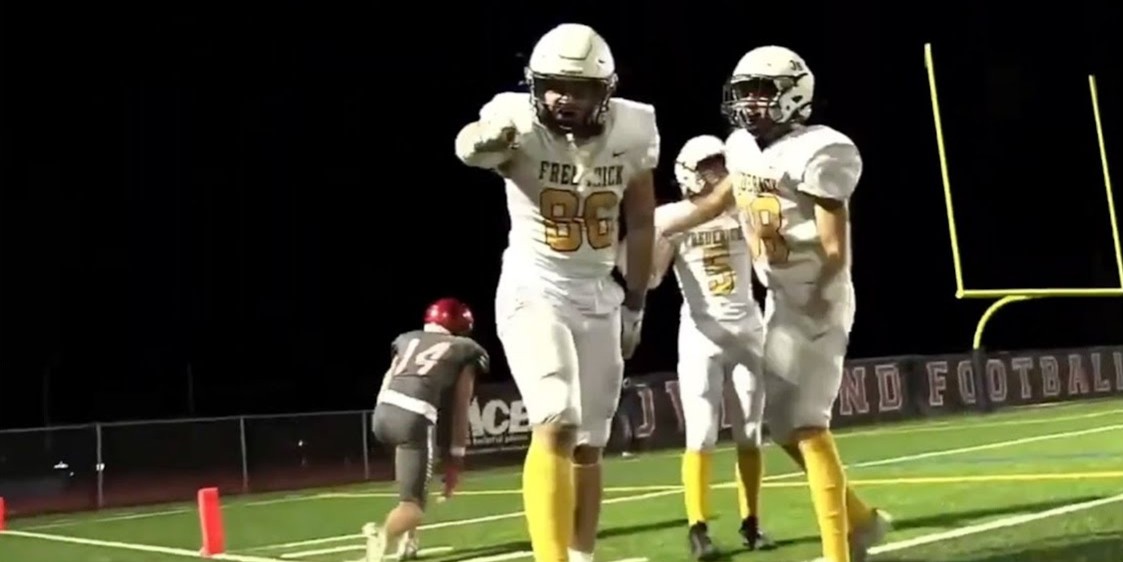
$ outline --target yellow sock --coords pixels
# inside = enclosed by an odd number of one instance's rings
[[[700,522],[705,522],[710,514],[709,495],[709,490],[711,471],[711,454],[707,451],[698,451],[686,450],[683,456],[682,463],[682,480],[684,488],[684,498],[688,524],[693,525]]]
[[[846,500],[846,480],[834,438],[828,430],[817,430],[805,434],[799,441],[799,447],[807,467],[807,476],[813,503],[819,524],[824,558],[831,562],[850,562],[849,554]]]
[[[759,500],[763,475],[763,462],[761,451],[756,448],[739,448],[737,452],[736,478],[740,515],[742,520],[752,515],[759,516],[760,511]]]
[[[532,439],[525,459],[523,477],[523,498],[526,517],[535,562],[568,562],[567,550],[574,532],[575,494],[571,461],[569,457],[560,455],[536,439]]]
[[[853,490],[850,486],[846,486],[846,507],[850,529],[858,528],[867,524],[874,516],[873,509],[868,506]]]

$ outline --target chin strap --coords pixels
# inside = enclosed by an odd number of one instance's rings
[[[576,169],[574,181],[577,183],[578,191],[582,191],[584,186],[583,180],[585,176],[591,169],[592,151],[588,145],[584,149],[578,145],[575,135],[571,132],[567,132],[566,138],[571,154],[575,161]]]

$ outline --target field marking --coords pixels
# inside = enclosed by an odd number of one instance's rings
[[[196,550],[113,541],[108,541],[33,532],[12,530],[0,531],[0,536],[11,536],[82,545],[136,551],[200,559],[200,552]],[[219,554],[211,557],[212,560],[235,562],[288,562],[282,559],[232,554]]]
[[[981,475],[961,475],[883,478],[879,479],[848,479],[848,483],[856,485],[939,484],[944,483],[950,484],[973,482],[1041,481],[1056,480],[1095,479],[1116,479],[1123,478],[1123,471],[1094,471],[1075,473],[1005,473]],[[667,484],[663,485],[611,486],[603,488],[605,493],[636,493],[670,491],[681,491],[682,485]],[[461,496],[499,496],[522,495],[522,489],[499,489],[497,490],[479,490],[457,492]],[[797,482],[765,482],[761,485],[765,488],[781,488],[805,486],[806,482],[801,480]],[[735,480],[711,485],[711,489],[721,489],[737,487]],[[338,497],[356,498],[371,497],[383,497],[383,494],[350,495],[341,493]],[[385,497],[399,497],[396,493]]]
[[[953,454],[957,454],[989,450],[1062,438],[1082,436],[1116,430],[1123,429],[1123,424],[1114,424],[1100,427],[1026,437],[1007,441],[995,442],[950,450],[934,451],[910,455],[909,460],[919,460]],[[894,459],[886,459],[878,461],[869,461],[853,465],[857,467],[865,467],[878,466],[895,463]]]
[[[1087,429],[1026,437],[1018,439],[988,443],[953,449],[931,451],[904,456],[855,463],[846,465],[847,468],[863,468],[965,453],[996,449],[1037,442],[1099,433],[1123,428],[1123,423]],[[606,487],[604,492],[613,493],[639,492],[646,491],[662,491],[671,492],[681,490],[681,486],[665,485]],[[456,493],[463,496],[480,496],[521,494],[521,490],[507,489],[505,490],[467,490]],[[322,494],[327,498],[350,498],[397,497],[397,494],[366,493],[357,492],[353,493],[332,493]],[[764,481],[789,478],[802,475],[802,472],[793,472],[776,475],[765,476]],[[726,488],[736,486],[735,482],[731,481],[710,486],[714,488]]]
[[[433,523],[420,526],[417,530],[422,531],[498,521],[523,517],[524,512],[518,511],[460,520],[455,520]],[[348,534],[293,542],[255,547],[248,549],[253,551],[262,550],[274,550],[296,548],[362,538],[363,534]],[[660,491],[636,495],[605,499],[601,505],[644,500],[678,493],[678,489],[671,492]]]
[[[516,552],[473,558],[463,561],[466,562],[499,562],[532,557],[533,553],[529,551],[516,551]]]
[[[192,512],[192,509],[182,508],[176,509],[159,511],[147,513],[130,513],[104,517],[86,521],[80,520],[72,520],[56,521],[51,523],[26,527],[29,530],[44,530],[57,528],[70,527],[91,522],[103,523],[125,521],[180,514]]]
[[[166,516],[193,513],[195,508],[181,508],[147,512],[129,512],[121,514],[83,519],[68,518],[20,528],[25,530],[34,531],[79,526],[88,524],[117,522]],[[301,501],[318,499],[318,494],[306,494],[304,495],[292,495],[264,500],[242,501],[234,500],[223,505],[223,509],[264,506]]]
[[[902,550],[963,537],[1016,526],[1036,521],[1087,510],[1123,501],[1123,494],[1082,502],[1070,504],[1038,512],[1000,518],[987,522],[965,526],[945,531],[898,541],[875,547],[869,550],[869,554],[877,554]],[[811,562],[817,562],[822,559],[817,559]]]
[[[1109,416],[1123,414],[1123,408],[1112,408],[1114,409],[1078,414],[1070,414],[1046,417],[1034,417],[1027,419],[1016,419],[981,421],[976,421],[977,416],[973,417],[962,417],[955,420],[938,421],[938,419],[926,424],[909,427],[873,429],[849,432],[842,432],[836,435],[835,439],[859,435],[884,435],[926,433],[968,428],[972,429],[1031,425],[1088,419],[1092,419]],[[1024,412],[1034,410],[1018,410]],[[984,416],[981,420],[987,420]]]
[[[1100,411],[1023,419],[981,420],[969,413],[946,420],[919,420],[899,422],[903,427],[843,429],[834,435],[836,439],[871,436],[936,432],[957,429],[1032,425],[1104,417],[1123,413],[1123,407]],[[184,508],[145,512],[137,512],[81,519],[69,518],[21,528],[28,530],[42,530],[183,514],[193,512],[194,508]],[[309,492],[288,495],[270,499],[243,501],[236,500],[224,505],[225,509],[264,506],[303,501],[316,501],[341,497],[326,493]],[[465,482],[475,482],[511,476],[521,469],[498,469],[475,475],[466,475]],[[680,454],[677,450],[640,453],[630,457],[613,459],[614,463],[625,463]],[[1014,407],[991,415],[1016,418],[1028,412],[1033,417],[1044,405]],[[1077,409],[1101,405],[1107,401],[1106,396],[1103,402],[1057,402],[1049,405],[1059,409]],[[386,489],[384,485],[376,486],[375,494],[387,494],[366,497],[398,497]],[[728,451],[733,447],[718,447],[717,452]]]
[[[298,552],[281,554],[279,558],[286,559],[297,559],[329,554],[334,554],[353,551],[361,551],[366,549],[366,544],[361,545],[351,545]],[[417,551],[419,556],[425,556],[450,552],[454,550],[452,546],[439,546],[423,548]],[[387,555],[386,559],[397,559],[397,554]]]
[[[940,456],[945,456],[1014,446],[1048,440],[1065,438],[1114,430],[1123,428],[1122,424],[1080,430],[1045,434],[1017,439],[950,449],[939,450],[848,464],[846,468],[858,468],[908,462]],[[478,524],[523,517],[524,511],[512,512],[473,518],[440,522],[421,526],[418,530],[435,529]],[[256,547],[248,550],[264,550],[285,549],[350,540],[362,536],[357,534],[318,538],[275,545]],[[639,501],[672,495],[680,493],[681,487],[640,494],[608,498],[603,501],[601,505]],[[767,482],[798,477],[803,475],[802,471],[765,476],[763,480]],[[731,483],[712,487],[731,487]],[[792,485],[803,485],[801,482]]]

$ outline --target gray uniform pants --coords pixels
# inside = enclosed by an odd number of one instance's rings
[[[428,488],[432,475],[435,444],[435,426],[426,417],[391,404],[378,403],[372,416],[372,430],[378,441],[385,445],[395,446],[395,476],[399,491],[401,501],[415,503],[424,510],[428,494]]]

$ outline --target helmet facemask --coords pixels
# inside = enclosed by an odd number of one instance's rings
[[[571,134],[577,137],[585,138],[599,134],[602,130],[609,110],[609,101],[616,88],[616,75],[606,79],[587,78],[559,75],[550,75],[534,73],[528,70],[526,74],[526,80],[538,120],[551,131],[561,134]]]
[[[732,77],[725,85],[723,95],[722,112],[733,126],[745,129],[758,138],[773,138],[786,132],[804,120],[805,109],[811,102],[810,98],[805,99],[793,91],[798,81],[807,75],[787,76],[743,75]]]

